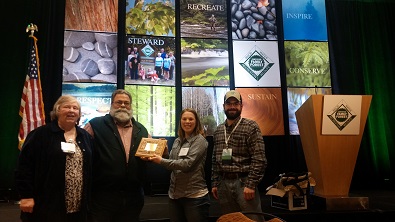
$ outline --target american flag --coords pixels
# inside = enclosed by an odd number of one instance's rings
[[[22,95],[20,107],[19,114],[22,118],[20,126],[18,138],[19,140],[19,144],[18,148],[21,149],[27,134],[34,129],[42,125],[45,125],[45,116],[41,84],[40,79],[39,62],[37,44],[37,38],[33,36],[30,36],[32,39],[30,50],[29,63],[28,70],[25,81]]]

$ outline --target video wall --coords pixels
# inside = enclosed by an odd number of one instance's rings
[[[243,98],[243,117],[254,119],[258,124],[264,136],[270,136],[290,134],[299,135],[295,112],[311,94],[331,94],[331,84],[328,46],[326,29],[325,0],[247,0],[237,1],[215,0],[169,0],[165,1],[151,0],[140,1],[130,0],[123,2],[101,3],[96,7],[88,7],[93,2],[86,0],[77,0],[75,5],[66,0],[66,9],[63,66],[63,94],[70,94],[76,96],[82,104],[83,117],[80,124],[84,124],[92,118],[108,113],[111,102],[111,92],[116,89],[118,77],[124,78],[124,88],[130,92],[133,98],[132,105],[134,118],[146,126],[152,136],[176,136],[176,127],[178,123],[178,111],[184,108],[194,108],[198,113],[203,123],[206,135],[212,135],[216,127],[226,119],[223,110],[223,99],[226,92],[233,87],[240,92]],[[118,42],[118,23],[125,25],[126,34],[123,42]],[[117,17],[119,5],[126,6],[124,18]],[[102,25],[80,16],[103,18]],[[121,46],[125,53],[122,58],[118,58],[118,50]],[[278,31],[281,27],[285,36],[279,36]],[[289,132],[285,132],[285,124],[289,124]],[[277,25],[281,15],[283,24]],[[287,98],[287,106],[284,106],[283,98]],[[286,87],[287,95],[281,95]],[[284,119],[284,113],[288,113],[288,119]],[[282,66],[286,73],[281,73]]]

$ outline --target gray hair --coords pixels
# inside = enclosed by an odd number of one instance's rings
[[[114,101],[115,96],[119,94],[124,94],[128,96],[130,100],[130,102],[132,102],[132,98],[131,94],[127,91],[123,89],[119,89],[115,90],[112,94],[111,99],[111,103],[115,102]]]
[[[77,121],[77,124],[80,120],[81,116],[81,107],[80,103],[74,96],[68,95],[64,95],[60,97],[59,97],[57,101],[56,101],[50,114],[51,121],[57,119],[58,117],[59,110],[61,105],[62,105],[65,103],[72,102],[76,102],[78,105],[79,113],[79,117]]]

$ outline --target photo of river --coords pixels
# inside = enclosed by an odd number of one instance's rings
[[[224,50],[202,50],[200,51],[194,51],[190,53],[185,53],[181,55],[181,65],[182,81],[184,86],[229,86],[229,64],[228,51]]]
[[[223,26],[217,26],[214,31],[209,25],[199,24],[182,24],[181,27],[181,37],[192,37],[197,38],[195,37],[204,38],[214,38],[212,37],[218,38],[222,38],[226,39],[228,34],[227,31],[226,24]]]

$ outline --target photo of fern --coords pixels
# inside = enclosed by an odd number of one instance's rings
[[[286,74],[286,78],[287,86],[292,87],[331,87],[330,68],[329,58],[328,43],[326,42],[307,42],[289,41],[285,41],[284,44],[285,54]]]
[[[180,0],[180,27],[181,37],[206,38],[222,38],[227,39],[227,21],[226,0]]]
[[[228,44],[227,40],[219,39],[193,39],[181,38],[181,70],[182,86],[229,86],[229,71],[228,48]]]
[[[161,36],[175,36],[175,0],[167,0],[163,1],[155,0],[126,0],[126,34],[150,35]]]
[[[332,95],[331,88],[288,88],[287,91],[288,104],[289,126],[289,131],[290,135],[299,135],[299,129],[298,127],[296,118],[295,113],[306,100],[312,95],[322,94],[323,95]]]

